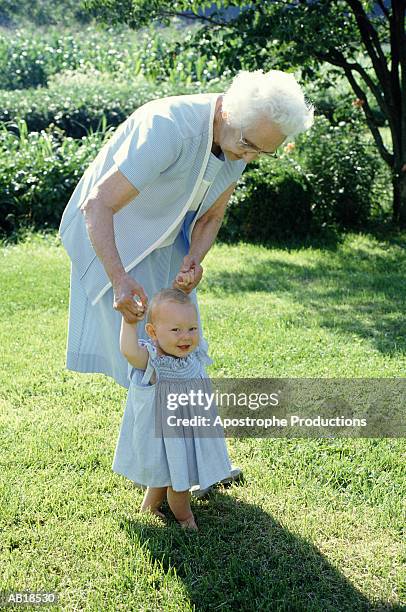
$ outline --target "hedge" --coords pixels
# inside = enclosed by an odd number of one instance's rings
[[[213,91],[222,91],[225,85],[216,79],[203,86],[199,83],[189,84],[163,83],[159,84],[149,82],[141,77],[130,82],[112,79],[110,75],[94,72],[89,74],[68,72],[54,78],[49,88],[43,88],[9,91],[0,91],[0,122],[6,122],[9,129],[15,129],[12,125],[20,119],[25,120],[29,131],[41,131],[52,125],[63,130],[67,136],[78,138],[87,134],[89,130],[97,130],[103,115],[106,119],[108,125],[117,126],[139,107],[150,100],[172,95],[189,94]]]

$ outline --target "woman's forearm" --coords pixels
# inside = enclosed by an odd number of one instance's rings
[[[189,251],[189,255],[197,258],[200,263],[204,258],[214,243],[222,223],[222,218],[215,217],[208,220],[201,219],[197,221],[193,229]]]
[[[192,232],[189,256],[197,258],[200,263],[212,246],[216,238],[223,221],[227,204],[237,184],[233,182],[228,188],[216,201],[202,217],[196,222]]]
[[[110,280],[113,284],[125,275],[125,270],[116,247],[114,233],[113,215],[130,202],[139,192],[114,165],[105,175],[103,179],[95,185],[88,197],[82,205],[81,210],[84,215],[89,237],[97,256],[103,265]]]
[[[104,206],[97,200],[88,199],[82,206],[81,210],[84,215],[89,238],[97,255],[105,269],[110,281],[113,283],[126,273],[118,253],[117,248],[115,243],[113,219],[114,211],[110,208]]]

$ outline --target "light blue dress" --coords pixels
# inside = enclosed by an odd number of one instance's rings
[[[205,436],[202,428],[187,427],[186,432],[181,424],[171,436],[165,420],[170,413],[165,409],[168,390],[172,392],[176,389],[177,393],[187,393],[191,387],[197,388],[193,381],[202,380],[198,387],[206,391],[211,390],[210,383],[205,374],[204,367],[212,361],[200,347],[182,359],[168,355],[158,356],[155,346],[151,342],[140,340],[140,344],[147,347],[149,355],[148,363],[145,372],[131,367],[130,374],[130,385],[112,466],[113,471],[128,478],[141,488],[171,486],[176,491],[185,491],[198,484],[202,490],[230,475],[231,465],[224,438],[223,428],[219,424],[212,428],[212,436]],[[194,409],[186,408],[181,413],[177,412],[176,416],[192,416],[198,412]],[[153,370],[156,374],[156,381],[154,385],[149,384]],[[205,413],[212,417],[217,416],[217,410]]]
[[[113,309],[113,291],[111,287],[94,306],[90,301],[74,269],[71,265],[71,277],[67,357],[67,367],[72,370],[86,372],[101,372],[114,378],[116,382],[125,388],[129,388],[128,363],[120,351],[119,340],[122,315]],[[170,287],[180,269],[184,256],[189,252],[188,230],[195,216],[199,219],[212,205],[206,197],[212,184],[225,170],[225,165],[231,163],[222,156],[221,160],[211,152],[204,175],[202,185],[184,218],[182,223],[174,230],[161,247],[154,250],[137,265],[129,271],[129,275],[142,285],[149,299],[162,288]],[[190,297],[197,307],[199,328],[202,349],[207,351],[208,345],[203,335],[197,299],[196,290],[192,290]],[[138,324],[138,337],[147,339],[144,320]],[[138,239],[134,234],[134,240]]]

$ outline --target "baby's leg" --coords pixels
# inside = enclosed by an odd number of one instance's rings
[[[166,495],[167,487],[148,487],[145,494],[140,510],[142,512],[150,512],[165,519],[165,515],[159,511],[159,508]]]
[[[194,519],[190,504],[190,493],[188,490],[180,492],[174,490],[169,486],[167,490],[167,495],[168,503],[172,511],[182,528],[188,528],[196,530],[198,529]]]

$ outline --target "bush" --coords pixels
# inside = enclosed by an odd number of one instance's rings
[[[25,123],[20,121],[18,135],[7,131],[4,126],[0,127],[0,228],[3,233],[8,234],[24,227],[43,228],[58,227],[62,213],[76,185],[86,168],[93,159],[110,134],[109,131],[100,132],[77,140],[70,138],[61,139],[61,134],[42,132],[29,132]]]
[[[152,88],[139,88],[134,85],[120,82],[114,83],[111,79],[89,78],[84,74],[67,74],[65,81],[63,74],[54,81],[49,88],[41,88],[10,92],[4,91],[0,93],[0,121],[8,122],[9,129],[13,129],[12,123],[23,119],[27,124],[29,131],[42,131],[52,124],[65,132],[69,136],[76,138],[83,136],[91,129],[96,129],[103,115],[106,117],[108,124],[117,125],[121,122],[149,97]]]
[[[307,77],[306,88],[306,95],[312,102],[315,106],[317,115],[323,115],[327,117],[331,124],[337,125],[340,121],[357,120],[360,114],[359,105],[359,100],[356,96],[350,84],[339,68],[333,68],[328,64],[322,64],[317,71],[311,71],[312,78]],[[385,119],[374,98],[370,97],[368,102],[376,124],[384,127]],[[359,61],[364,61],[360,56]]]
[[[313,222],[318,226],[325,224],[336,224],[343,229],[362,228],[370,218],[375,205],[373,185],[379,170],[383,163],[363,122],[355,117],[341,122],[336,126],[332,126],[325,117],[321,116],[316,118],[313,128],[298,138],[296,145],[297,157],[311,179],[313,196],[312,208]]]
[[[67,24],[65,23],[85,22],[89,22],[89,15],[81,8],[80,3],[75,0],[2,0],[0,8],[0,23],[5,24],[9,26],[29,22],[38,25],[44,25],[60,23]]]
[[[382,162],[361,126],[350,123],[332,128],[323,117],[317,119],[314,127],[309,133],[298,138],[297,144],[287,146],[279,161],[263,159],[249,165],[243,175],[226,211],[225,220],[219,234],[220,239],[229,242],[241,240],[265,244],[279,240],[301,239],[324,231],[326,226],[342,228],[362,228],[370,218],[375,202],[375,180],[381,176]],[[3,126],[0,132],[0,226],[5,233],[13,232],[21,226],[32,225],[36,227],[57,227],[64,208],[77,182],[106,139],[105,130],[78,140],[66,138],[60,130],[28,133],[27,125],[20,121],[17,134],[12,133]]]
[[[117,30],[100,31],[92,27],[87,27],[83,32],[71,34],[57,29],[51,29],[40,34],[26,28],[0,37],[0,89],[14,90],[47,85],[51,76],[67,70],[81,70],[92,69],[108,72],[112,74],[123,73],[137,75],[140,69],[141,63],[137,58],[137,51],[139,44],[134,33],[130,35],[127,31]]]
[[[144,76],[159,83],[165,82],[176,83],[205,83],[217,78],[226,79],[232,77],[230,68],[219,61],[219,46],[212,43],[200,34],[201,27],[195,27],[187,30],[184,28],[176,33],[176,38],[165,38],[161,31],[155,31],[151,28],[149,32],[148,40],[141,45],[138,54],[141,64],[141,71]],[[169,32],[174,31],[169,28]]]
[[[47,85],[52,75],[69,70],[87,71],[92,70],[109,73],[115,77],[120,74],[121,80],[131,81],[139,74],[156,83],[168,82],[172,84],[179,83],[206,82],[217,77],[221,74],[215,53],[205,53],[203,48],[197,51],[188,47],[192,37],[191,30],[156,30],[152,27],[143,32],[134,32],[124,27],[105,30],[89,26],[82,32],[71,32],[53,28],[40,33],[25,28],[0,37],[0,89],[14,90]]]
[[[117,126],[139,107],[150,100],[166,96],[201,92],[203,88],[200,84],[184,84],[162,83],[158,85],[140,77],[129,82],[113,78],[107,74],[95,71],[84,73],[68,71],[51,78],[49,88],[30,89],[21,91],[0,91],[0,122],[8,122],[9,129],[13,129],[11,124],[21,118],[27,123],[29,131],[42,131],[52,124],[65,131],[66,135],[76,138],[86,135],[89,129],[96,130],[104,115],[109,125]],[[222,91],[224,85],[217,79],[206,85],[203,91]]]
[[[379,201],[383,178],[387,175],[382,161],[363,122],[355,118],[333,127],[325,117],[317,117],[314,126],[309,132],[298,137],[296,143],[287,144],[279,161],[263,159],[249,165],[243,175],[226,211],[225,220],[218,237],[227,242],[242,241],[268,243],[280,240],[302,239],[307,236],[320,234],[328,228],[347,229],[362,229],[376,212],[383,213]]]
[[[299,165],[290,162],[286,154],[278,161],[263,159],[248,166],[240,180],[238,188],[232,196],[226,211],[224,223],[219,232],[219,238],[224,241],[229,242],[245,241],[265,244],[279,240],[303,238],[312,231],[311,194],[311,185]]]

